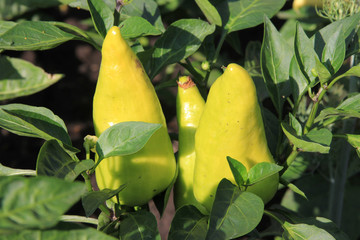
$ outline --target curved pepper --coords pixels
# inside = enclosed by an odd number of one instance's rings
[[[104,40],[102,48],[102,58],[99,75],[93,102],[93,118],[96,136],[98,136],[109,127],[116,123],[128,121],[139,121],[151,123],[161,123],[162,127],[151,137],[144,147],[137,153],[125,156],[119,156],[103,159],[98,166],[95,171],[97,183],[100,189],[108,188],[115,189],[126,183],[126,188],[118,194],[120,204],[132,206],[136,206],[145,204],[169,185],[175,176],[176,165],[171,142],[167,130],[166,122],[157,96],[153,86],[145,72],[141,63],[124,39],[122,37],[118,27],[112,27],[108,32]]]
[[[233,175],[227,161],[226,157],[229,156],[241,162],[248,170],[256,164],[260,162],[274,162],[268,147],[260,109],[257,98],[255,86],[252,79],[245,69],[236,64],[229,64],[225,71],[214,83],[211,87],[201,119],[195,137],[195,142],[196,158],[194,180],[194,194],[197,200],[202,204],[210,211],[213,203],[217,187],[222,178],[226,178],[235,183]],[[247,188],[247,190],[256,194],[266,203],[273,197],[277,190],[278,184],[278,174],[275,174]]]
[[[193,180],[195,160],[195,132],[198,126],[199,121],[205,105],[205,102],[194,82],[187,76],[179,77],[178,85],[178,89],[176,105],[177,109],[177,117],[179,132],[179,140],[178,161],[179,171],[177,180],[174,187],[174,201],[176,209],[189,204],[196,206],[200,210],[205,211],[204,207],[196,201],[193,192]]]

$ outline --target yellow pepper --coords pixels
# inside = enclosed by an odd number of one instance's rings
[[[294,0],[292,6],[295,11],[297,11],[302,7],[306,6],[310,6],[315,7],[315,6],[320,7],[322,7],[322,1],[324,0]]]
[[[195,137],[195,141],[196,159],[194,177],[194,194],[197,200],[206,207],[209,212],[211,210],[217,187],[222,178],[227,178],[235,184],[235,181],[227,161],[226,157],[229,156],[241,162],[248,170],[256,164],[262,162],[268,162],[273,163],[274,161],[268,148],[260,109],[257,98],[255,86],[252,79],[246,70],[236,64],[229,64],[224,73],[211,86],[203,113],[201,117]],[[247,191],[257,194],[265,203],[272,199],[277,190],[279,178],[277,173],[247,188]]]
[[[128,121],[139,121],[151,123],[159,123],[163,125],[149,140],[144,147],[137,153],[125,156],[119,156],[103,159],[98,166],[95,171],[97,183],[100,189],[108,188],[111,189],[116,189],[123,184],[126,184],[126,188],[119,193],[118,197],[121,204],[132,206],[137,206],[145,204],[157,194],[166,189],[172,181],[175,175],[176,165],[171,141],[168,134],[165,118],[163,114],[161,106],[153,86],[143,68],[142,64],[121,35],[119,28],[114,26],[108,32],[104,40],[102,48],[102,58],[99,75],[93,102],[93,118],[96,136],[99,136],[104,130],[117,123]]]
[[[205,102],[194,82],[187,75],[179,78],[178,84],[177,103],[176,101],[177,109],[177,117],[179,132],[179,140],[178,161],[179,171],[177,180],[174,187],[174,201],[176,209],[189,204],[196,206],[201,211],[206,212],[203,206],[196,201],[193,192],[193,180],[195,160],[195,132],[198,126],[199,121],[205,105]]]

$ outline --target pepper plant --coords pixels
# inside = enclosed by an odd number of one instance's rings
[[[44,140],[37,156],[35,169],[24,169],[20,166],[12,167],[0,163],[0,234],[3,239],[202,239],[356,239],[360,237],[357,203],[359,199],[359,177],[360,137],[359,133],[360,101],[359,85],[360,67],[358,58],[360,13],[357,1],[340,1],[335,11],[331,1],[323,0],[321,6],[297,6],[294,11],[289,0],[223,0],[219,1],[197,0],[132,0],[52,0],[0,1],[0,126],[4,132],[24,137],[19,139],[37,138]],[[224,178],[218,184],[211,212],[201,211],[191,203],[176,209],[169,228],[159,232],[159,216],[146,204],[139,206],[120,205],[115,198],[128,187],[126,183],[115,189],[97,189],[93,177],[100,160],[116,156],[124,156],[141,151],[151,137],[161,128],[161,124],[130,121],[115,124],[96,137],[92,131],[84,135],[83,150],[73,144],[66,121],[48,108],[18,102],[55,84],[61,84],[62,73],[48,74],[41,68],[23,59],[11,56],[15,52],[50,51],[60,45],[80,41],[99,51],[106,35],[113,26],[118,26],[122,35],[137,56],[160,97],[166,98],[177,85],[178,75],[190,75],[205,100],[209,89],[223,71],[223,67],[233,62],[243,66],[254,80],[269,149],[275,163],[257,164],[249,169],[231,156],[218,161],[226,161],[234,176],[234,181]],[[86,30],[62,21],[37,19],[36,13],[50,8],[74,8],[88,17]],[[257,194],[245,191],[249,185],[276,174],[280,176],[280,183],[274,199],[265,204]],[[175,175],[171,184],[152,200],[161,216],[172,203],[170,197],[177,175]],[[243,40],[243,35],[261,31],[260,39]],[[71,208],[81,207],[81,214],[72,214]],[[178,140],[176,132],[170,135],[174,143]],[[171,108],[176,109],[175,101],[170,102]],[[0,136],[0,141],[6,141],[4,136]]]

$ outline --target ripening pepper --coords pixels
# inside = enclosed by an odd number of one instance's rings
[[[98,136],[109,127],[117,123],[128,121],[139,121],[151,123],[159,123],[163,126],[157,131],[154,134],[140,151],[134,154],[123,156],[110,157],[102,160],[95,171],[96,179],[98,185],[100,189],[108,188],[115,189],[126,183],[126,188],[119,193],[118,197],[121,204],[131,206],[137,206],[145,204],[169,185],[175,176],[176,164],[171,141],[168,134],[165,118],[159,101],[153,86],[143,68],[142,64],[126,42],[122,37],[118,27],[112,27],[108,32],[104,40],[102,48],[102,57],[99,76],[93,101],[93,118],[96,136]]]
[[[235,184],[235,181],[226,157],[229,156],[241,162],[248,170],[256,164],[262,162],[268,162],[273,163],[274,161],[268,148],[260,107],[258,103],[255,86],[253,81],[247,71],[237,64],[229,64],[225,71],[214,83],[210,89],[206,103],[195,137],[195,144],[196,158],[194,174],[194,194],[197,200],[210,211],[215,197],[217,187],[222,178],[227,178]],[[247,188],[247,191],[255,193],[266,203],[271,200],[277,190],[279,178],[277,173]]]
[[[292,6],[295,11],[298,11],[301,7],[308,6],[314,7],[316,6],[318,7],[322,7],[322,1],[324,0],[294,0]]]
[[[177,119],[179,131],[179,140],[178,161],[179,173],[174,188],[174,201],[176,209],[189,204],[196,206],[201,211],[206,211],[203,206],[196,201],[193,192],[193,180],[195,160],[195,132],[198,126],[199,121],[205,105],[205,102],[195,84],[190,77],[184,76],[179,78],[178,85],[178,90],[176,102],[177,112]]]

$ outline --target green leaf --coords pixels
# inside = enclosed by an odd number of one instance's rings
[[[16,25],[16,22],[8,21],[0,21],[0,35],[4,33],[8,30]],[[1,20],[1,16],[0,18]]]
[[[317,58],[315,58],[315,72],[319,79],[321,83],[326,83],[332,76],[330,72],[324,64]]]
[[[4,0],[6,1],[1,1],[0,14],[0,20],[12,19],[13,18],[21,15],[27,12],[34,10],[38,8],[45,8],[57,6],[61,4],[67,4],[74,0],[49,0],[45,1],[39,0],[14,1],[8,1]]]
[[[104,158],[114,156],[127,155],[135,153],[142,149],[147,142],[150,138],[156,131],[162,127],[162,125],[158,124],[142,122],[123,122],[114,125],[104,131],[100,136],[96,144],[96,151],[99,156],[99,160],[97,164]]]
[[[23,51],[32,50],[45,50],[53,48],[63,43],[77,38],[77,36],[61,30],[52,23],[51,22],[21,21],[0,36],[0,49],[9,50]]]
[[[348,110],[360,111],[360,92],[349,97],[342,102],[337,108],[337,109]]]
[[[297,24],[297,20],[294,18],[290,18],[285,21],[285,22],[281,27],[279,30],[279,31],[283,38],[287,41],[288,45],[292,48],[294,48],[295,32],[296,34]],[[279,17],[280,19],[281,15],[286,11],[282,11],[277,14],[278,19]]]
[[[341,25],[336,32],[329,38],[324,47],[322,55],[322,61],[333,76],[340,68],[342,65],[344,61],[346,49],[345,44],[345,39],[343,33]]]
[[[214,34],[213,34],[206,36],[200,48],[200,51],[203,52],[204,52],[206,59],[211,60],[209,59],[214,59],[216,51],[216,48],[214,38],[215,38]],[[217,70],[218,72],[218,69],[214,69],[212,70]]]
[[[263,75],[269,94],[277,112],[281,114],[282,110],[283,104],[287,96],[289,96],[290,92],[289,74],[290,62],[293,55],[290,49],[279,33],[269,19],[265,16],[265,30],[264,37],[262,45],[261,54],[261,67]]]
[[[2,71],[0,71],[0,100],[5,100],[14,98],[24,96],[30,95],[40,91],[52,85],[61,79],[64,75],[58,74],[51,75],[46,73],[40,68],[35,66],[29,62],[20,59],[12,58],[5,56],[0,56],[0,64]]]
[[[98,218],[98,223],[97,230],[102,232],[106,234],[112,236],[117,238],[115,239],[119,239],[119,234],[120,220],[118,219],[112,220],[105,212],[101,212]]]
[[[31,137],[40,138],[45,140],[56,139],[70,146],[71,146],[71,141],[64,123],[60,118],[47,108],[41,107],[35,107],[27,105],[21,104],[9,104],[0,106],[0,127],[1,127],[17,135]]]
[[[284,132],[292,144],[293,144],[298,148],[306,152],[310,152],[329,153],[331,140],[332,140],[332,135],[330,131],[324,128],[317,130],[316,129],[312,130],[307,134],[304,136],[298,136],[295,131],[291,126],[284,122],[282,122],[281,125]]]
[[[131,46],[132,51],[136,54],[143,52],[144,52],[144,49],[139,40],[135,40],[135,41]]]
[[[198,19],[181,19],[171,24],[161,38],[157,40],[155,44],[154,49],[152,56],[153,60],[151,63],[151,79],[165,66],[170,64],[175,63],[191,55],[200,47],[205,37],[211,34],[215,31],[215,25],[210,25],[206,22]]]
[[[346,55],[345,58],[347,58],[359,52],[360,48],[360,43],[359,39],[360,31],[356,31],[355,35],[354,35],[350,41],[347,41]]]
[[[79,162],[74,161],[74,160],[64,149],[57,140],[52,139],[45,142],[41,148],[39,154],[38,154],[36,170],[38,175],[48,176],[52,176],[66,180],[73,181],[83,172],[90,169],[95,165],[94,161],[90,159]]]
[[[245,235],[254,229],[259,223],[262,217],[264,209],[264,202],[257,196],[249,192],[242,192],[239,188],[235,186],[227,179],[223,179],[219,184],[210,216],[209,229],[206,238],[207,240],[230,239]]]
[[[330,146],[332,139],[332,134],[329,130],[325,128],[320,128],[322,129],[314,129],[309,132],[305,135],[303,139],[308,140],[322,144],[326,146]]]
[[[89,11],[89,8],[87,0],[69,0],[71,1],[68,5],[71,7],[79,9],[79,8],[82,9]],[[101,0],[106,3],[107,6],[111,9],[115,9],[116,3],[115,1],[111,0]]]
[[[269,149],[274,156],[276,155],[277,141],[277,140],[279,136],[279,132],[281,131],[279,121],[278,119],[273,112],[266,108],[261,106],[262,117],[264,122],[266,137]]]
[[[87,0],[92,19],[92,20],[97,31],[104,39],[105,37],[107,32],[114,24],[114,15],[115,5],[113,9],[111,9],[104,1],[92,0]]]
[[[280,183],[287,187],[291,190],[305,199],[308,200],[304,192],[301,190],[295,185],[287,181],[283,178],[281,176],[280,181]]]
[[[322,110],[315,120],[315,122],[324,121],[322,120],[329,119],[326,123],[327,125],[336,121],[346,119],[352,117],[360,118],[360,94],[356,94],[351,96],[342,102],[336,109],[332,108],[327,108]]]
[[[124,185],[121,185],[118,189],[114,190],[106,189],[99,191],[88,192],[83,195],[81,199],[83,208],[84,208],[86,217],[90,216],[95,212],[97,208],[107,200],[115,196],[116,195],[126,187],[125,183]]]
[[[331,122],[334,122],[338,120],[346,119],[351,117],[360,118],[360,112],[355,110],[339,109],[329,107],[327,108],[322,110],[319,114],[315,119],[315,123],[326,119],[331,118]]]
[[[136,16],[125,19],[120,25],[120,30],[123,38],[126,39],[133,38],[137,38],[142,36],[153,35],[158,35],[162,34],[162,32],[149,23],[146,19],[145,19],[141,17]]]
[[[307,224],[311,226],[316,226],[317,228],[325,230],[328,234],[332,235],[333,238],[337,240],[350,240],[350,238],[343,232],[339,229],[337,225],[330,220],[322,217],[311,217],[307,218],[300,218],[300,219],[296,221],[297,220],[293,221],[298,224],[301,223]]]
[[[295,130],[297,135],[300,136],[302,135],[302,127],[299,121],[290,113],[289,114],[289,122],[291,127]]]
[[[215,7],[218,10],[222,20],[222,25],[228,32],[228,33],[256,26],[260,24],[264,21],[264,15],[270,18],[276,14],[284,5],[286,1],[284,0],[227,0],[225,1],[216,1]]]
[[[313,42],[310,40],[304,31],[300,24],[297,24],[297,28],[296,28],[294,48],[295,52],[295,58],[299,68],[303,75],[311,85],[313,87],[316,83],[316,76],[313,75],[313,69],[315,69],[316,65],[316,60],[320,61],[319,60],[314,48]],[[294,69],[293,68],[293,72],[297,72],[299,71]],[[301,77],[299,73],[297,73],[297,76],[301,78]],[[300,82],[304,80],[300,79]]]
[[[55,178],[45,177],[34,177],[28,178],[15,176],[13,177],[0,177],[0,233],[9,233],[31,228],[35,228],[40,229],[52,227],[59,221],[61,215],[65,213],[72,205],[78,201],[80,197],[85,191],[85,187],[83,183],[77,182],[70,182]]]
[[[218,26],[222,26],[222,22],[221,17],[218,11],[214,5],[208,0],[195,0],[196,3],[199,7],[207,19],[211,24],[215,24]]]
[[[259,163],[258,163],[251,168],[248,173],[248,180],[247,185],[252,185],[260,181],[277,173],[283,169],[283,167],[273,163],[265,162],[261,162]]]
[[[287,220],[287,221],[291,221],[292,224],[306,224],[308,225],[317,227],[318,229],[322,229],[328,233],[331,234],[334,239],[339,240],[349,240],[349,237],[337,227],[335,223],[334,224],[331,220],[321,217],[301,217],[299,213],[296,213],[284,208],[280,208],[282,209],[272,209],[271,211],[276,213],[278,216],[283,218]],[[315,237],[314,240],[317,239]]]
[[[247,182],[248,176],[247,170],[245,166],[240,162],[228,156],[227,155],[227,160],[233,175],[236,182],[239,187],[243,186]]]
[[[191,205],[186,205],[177,210],[173,219],[171,225],[169,233],[168,240],[176,240],[180,239],[195,240],[205,239],[207,231],[207,226],[208,216],[203,215],[197,208]]]
[[[244,67],[248,72],[251,76],[254,82],[256,87],[256,91],[258,96],[258,100],[261,102],[268,97],[269,97],[264,80],[262,76],[260,62],[261,42],[259,41],[250,41],[246,46],[244,63]]]
[[[360,64],[358,65],[357,65],[351,68],[346,72],[345,73],[340,75],[333,80],[333,81],[337,81],[342,78],[347,77],[353,76],[358,77],[360,77]]]
[[[8,167],[5,166],[0,163],[0,176],[13,176],[17,175],[30,176],[34,176],[36,175],[36,171],[34,170],[20,169],[16,169]]]
[[[313,42],[313,46],[315,46],[315,49],[318,54],[318,56],[321,56],[325,46],[328,41],[332,40],[331,38],[334,33],[340,28],[342,28],[345,41],[345,46],[349,46],[348,45],[353,39],[355,35],[357,30],[357,26],[360,20],[360,12],[349,17],[336,21],[332,22],[332,23],[327,25],[319,31],[314,34],[311,38]],[[349,57],[349,51],[347,51],[345,58]]]
[[[350,134],[346,134],[346,138],[350,145],[352,145],[355,149],[360,159],[360,135]]]
[[[108,213],[102,212],[101,212],[98,217],[98,221],[97,230],[98,230],[107,234],[106,230],[105,232],[104,230],[109,227],[110,224],[116,224],[119,222],[117,221],[111,221],[110,216],[109,218]],[[117,230],[116,232],[118,232]]]
[[[306,154],[299,153],[296,158],[291,164],[286,171],[282,174],[281,179],[283,179],[288,182],[291,182],[302,177],[306,172],[312,161],[313,160],[312,153]]]
[[[304,95],[308,88],[308,82],[300,68],[296,59],[295,55],[294,55],[290,63],[290,70],[289,74],[290,79],[290,83],[292,91],[292,95],[294,99],[294,104],[299,105],[301,99],[303,95]]]
[[[126,5],[121,8],[121,14],[120,12],[121,17],[126,19],[127,18],[135,16],[141,17],[145,19],[152,25],[162,32],[166,31],[162,22],[161,16],[157,3],[153,0],[133,0],[131,3]]]
[[[285,222],[282,226],[284,230],[283,237],[286,240],[305,240],[303,239],[310,240],[336,240],[333,236],[326,231],[322,229],[312,225],[305,224],[299,223],[301,224],[292,224],[288,222]]]
[[[121,223],[119,234],[119,239],[136,240],[153,240],[158,235],[157,222],[155,216],[150,212],[143,210],[144,211],[139,211],[131,213],[126,214],[126,217]]]
[[[98,240],[113,240],[117,239],[90,227],[86,227],[76,223],[60,223],[53,228],[42,230],[27,230],[7,235],[2,236],[2,240],[26,240],[33,239],[60,240],[69,239]]]

